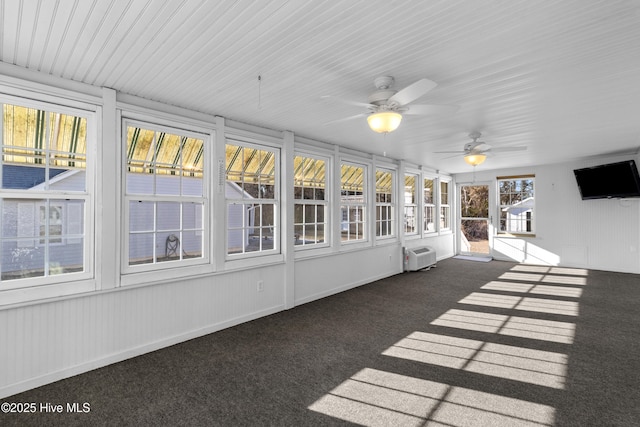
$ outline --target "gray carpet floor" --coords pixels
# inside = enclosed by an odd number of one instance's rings
[[[0,425],[40,426],[77,425],[311,426],[334,425],[497,426],[640,426],[640,275],[527,266],[497,261],[483,263],[447,258],[431,270],[401,274],[260,319],[3,399],[2,402],[89,403],[89,413],[40,414],[0,414]]]

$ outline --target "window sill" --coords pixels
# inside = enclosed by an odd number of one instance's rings
[[[280,254],[274,254],[270,255],[265,255],[250,257],[245,257],[233,260],[234,259],[229,259],[225,262],[224,271],[228,271],[241,270],[249,268],[255,268],[273,264],[278,264],[284,262],[284,255]]]
[[[120,283],[122,287],[137,285],[152,284],[160,282],[164,282],[178,279],[214,273],[213,265],[207,263],[198,265],[159,269],[151,271],[137,272],[130,272],[121,276]]]
[[[88,280],[81,280],[73,282],[68,282],[11,289],[0,292],[0,310],[14,308],[18,306],[37,304],[43,303],[44,301],[58,298],[62,298],[84,293],[92,292],[96,290],[96,282],[93,278]]]
[[[535,238],[536,236],[535,234],[523,233],[497,233],[499,234],[495,237],[501,238],[499,237],[514,238]]]
[[[389,236],[385,237],[376,237],[375,244],[377,246],[387,245],[391,244],[395,244],[398,242],[398,238],[395,236]]]

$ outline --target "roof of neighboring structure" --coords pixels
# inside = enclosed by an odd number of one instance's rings
[[[28,189],[36,186],[42,184],[45,180],[47,170],[42,167],[35,167],[16,165],[4,165],[2,168],[2,188],[7,189]],[[66,171],[64,169],[49,169],[49,177],[50,179]]]

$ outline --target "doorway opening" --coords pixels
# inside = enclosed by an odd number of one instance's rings
[[[488,184],[459,184],[460,216],[459,251],[461,255],[491,257],[490,226],[490,217],[489,213],[490,197]]]

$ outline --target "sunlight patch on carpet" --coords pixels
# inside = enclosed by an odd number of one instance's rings
[[[457,426],[468,425],[471,419],[475,425],[508,426],[520,425],[535,426],[553,426],[555,417],[555,409],[550,406],[446,384],[373,369],[365,368],[348,379],[311,405],[309,409],[332,417],[367,426],[385,426],[393,425],[414,426],[437,425]]]

